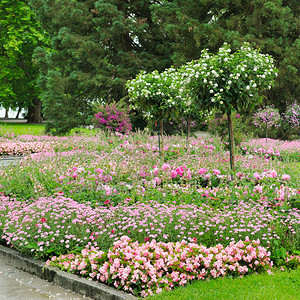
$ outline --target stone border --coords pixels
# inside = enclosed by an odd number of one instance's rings
[[[97,300],[133,300],[137,299],[136,297],[108,286],[104,284],[88,280],[79,276],[62,271],[54,267],[46,267],[44,262],[27,257],[13,250],[0,245],[0,258],[4,260],[8,264],[48,281],[79,294]]]

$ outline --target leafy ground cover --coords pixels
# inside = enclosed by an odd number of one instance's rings
[[[224,150],[218,138],[191,138],[187,148],[185,138],[180,136],[166,137],[164,144],[164,161],[160,158],[157,137],[139,133],[128,135],[99,133],[95,135],[80,135],[61,137],[22,135],[1,137],[2,154],[14,144],[25,157],[19,165],[0,170],[0,226],[1,242],[22,252],[44,260],[65,270],[109,284],[140,296],[147,296],[184,285],[194,280],[230,276],[235,277],[279,268],[294,269],[299,263],[300,235],[300,198],[299,165],[300,141],[287,142],[256,140],[243,144],[236,159],[236,175],[230,172],[228,151]],[[39,148],[33,145],[44,145]]]

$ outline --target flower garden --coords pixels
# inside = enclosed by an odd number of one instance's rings
[[[224,149],[218,137],[190,138],[188,148],[185,137],[180,136],[164,137],[164,160],[159,156],[158,137],[145,133],[122,134],[99,131],[93,136],[81,135],[65,137],[37,136],[24,135],[1,138],[1,155],[24,155],[20,165],[0,169],[0,225],[1,243],[22,253],[44,260],[47,264],[115,287],[138,296],[144,297],[187,284],[192,281],[229,276],[237,277],[259,272],[272,272],[276,269],[295,269],[299,264],[300,237],[299,233],[300,217],[300,141],[285,142],[271,139],[257,139],[244,142],[236,151],[236,172],[234,177],[230,169],[229,151]]]

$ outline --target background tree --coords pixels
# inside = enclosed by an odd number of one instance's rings
[[[38,68],[32,64],[32,55],[34,50],[38,45],[47,45],[47,37],[45,33],[41,28],[33,12],[26,1],[14,1],[2,0],[0,3],[0,105],[7,109],[28,108],[28,122],[39,123],[42,121],[41,116],[41,103],[39,97],[39,91],[36,86],[36,81],[38,74]]]
[[[300,32],[299,1],[290,0],[251,0],[247,1],[241,0],[208,0],[169,0],[152,5],[156,21],[160,23],[165,33],[172,38],[173,59],[175,65],[198,58],[201,50],[207,48],[213,53],[217,52],[219,47],[225,42],[231,44],[234,51],[238,49],[244,42],[249,42],[253,48],[261,49],[262,53],[269,54],[275,59],[279,71],[275,83],[274,88],[266,93],[268,102],[273,104],[282,111],[286,108],[286,103],[292,103],[300,93],[300,43],[299,38]]]
[[[62,0],[31,0],[30,2],[44,27],[50,34],[51,40],[54,52],[50,53],[37,49],[35,58],[41,70],[39,83],[43,91],[42,96],[45,114],[52,122],[48,124],[48,129],[54,128],[57,133],[63,133],[75,126],[87,124],[92,113],[91,104],[100,100],[107,102],[120,99],[126,95],[125,88],[126,81],[137,74],[140,70],[151,71],[155,69],[162,70],[171,64],[169,41],[161,31],[159,25],[153,22],[149,1],[120,1],[112,0],[102,1],[86,0],[82,1]]]

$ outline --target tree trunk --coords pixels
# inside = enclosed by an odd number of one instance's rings
[[[164,155],[163,151],[164,153],[163,145],[164,147],[163,142],[163,120],[160,120],[160,127],[161,143],[161,157],[163,163],[164,160],[164,158],[163,153]]]
[[[22,109],[23,108],[19,107],[17,112],[16,119],[20,118],[19,117],[19,115]]]
[[[42,123],[41,110],[41,100],[37,99],[34,99],[33,101],[33,105],[29,106],[28,111],[28,119],[27,123]]]
[[[8,114],[9,108],[6,108],[5,110],[5,114],[4,118],[7,119],[8,119]]]
[[[234,174],[235,172],[235,165],[234,148],[234,139],[232,123],[231,117],[231,113],[227,113],[228,119],[228,124],[229,138],[229,142],[230,158],[230,162],[231,168]]]
[[[188,126],[187,131],[187,148],[189,143],[190,131],[191,119],[189,117],[187,125]]]

